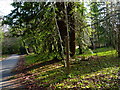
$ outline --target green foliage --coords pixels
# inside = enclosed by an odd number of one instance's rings
[[[20,47],[21,45],[20,38],[14,38],[10,37],[12,38],[8,37],[4,37],[4,38],[2,42],[2,54],[16,54],[14,53],[19,54],[20,54]]]
[[[43,2],[18,2],[14,2],[12,5],[15,9],[8,15],[4,17],[3,25],[4,24],[8,24],[10,27],[10,32],[12,35],[13,36],[17,37],[21,37],[25,44],[24,43],[24,47],[27,47],[28,49],[32,49],[32,53],[33,52],[36,54],[44,53],[47,54],[51,53],[51,52],[55,54],[55,56],[60,57],[61,51],[60,43],[60,38],[56,29],[57,29],[56,20],[54,19],[60,19],[64,16],[65,16],[64,10],[60,12],[60,15],[57,15],[56,11],[57,12],[62,7],[56,7],[55,4],[57,3]],[[76,30],[76,37],[77,45],[78,45],[82,48],[80,49],[84,49],[88,46],[92,46],[93,48],[99,46],[114,46],[116,49],[116,46],[115,45],[117,36],[115,30],[115,26],[113,21],[115,21],[113,17],[110,16],[111,12],[112,14],[114,10],[111,10],[112,4],[108,3],[100,2],[93,2],[88,6],[83,2],[79,3],[75,2],[73,6],[71,11],[67,14],[70,14],[72,18],[76,19],[75,20],[75,24],[76,24],[74,29]],[[85,25],[90,24],[91,24],[90,27]],[[71,28],[70,25],[69,28]],[[73,15],[71,14],[74,13]],[[55,8],[55,12],[54,10]]]
[[[21,37],[23,42],[23,46],[25,47],[28,53],[31,53],[27,49],[31,49],[35,54],[40,54],[41,52],[45,54],[51,53],[51,52],[59,56],[58,53],[59,53],[58,48],[58,37],[55,30],[55,25],[53,8],[52,3],[46,3],[42,2],[38,3],[34,2],[17,2],[19,3],[15,3],[11,4],[13,5],[15,9],[8,15],[4,17],[4,19],[3,23],[9,25],[11,29],[10,30],[10,34],[11,32],[12,36]]]
[[[116,37],[110,37],[115,35],[111,33],[113,32],[114,28],[110,29],[113,23],[108,23],[110,18],[111,17],[107,18],[109,13],[107,5],[106,4],[106,8],[100,7],[102,6],[100,3],[94,2],[90,4],[90,13],[87,13],[84,3],[75,3],[75,8],[72,8],[68,14],[69,16],[70,14],[73,19],[74,16],[75,22],[75,28],[72,28],[76,30],[77,41],[77,45],[81,46],[80,47],[80,49],[85,47],[86,49],[87,43],[89,47],[91,45],[94,50],[93,51],[89,49],[89,51],[86,50],[84,54],[79,55],[85,57],[94,56],[98,57],[87,61],[77,60],[73,61],[76,63],[71,63],[71,70],[70,75],[66,74],[66,70],[64,69],[64,65],[61,64],[58,59],[59,57],[61,60],[61,51],[62,47],[60,45],[60,40],[64,47],[64,51],[65,51],[65,47],[64,43],[60,39],[61,35],[59,36],[58,32],[61,32],[58,29],[62,27],[63,31],[67,30],[65,25],[59,27],[56,23],[60,20],[64,22],[69,26],[70,21],[67,24],[64,19],[65,15],[63,8],[64,6],[63,2],[63,7],[56,7],[54,4],[56,3],[44,2],[38,2],[40,3],[32,2],[17,2],[19,3],[15,3],[11,4],[16,8],[10,14],[4,17],[4,21],[3,22],[4,24],[8,24],[10,27],[10,33],[11,33],[13,37],[21,37],[23,45],[28,53],[29,54],[31,49],[32,54],[31,54],[25,58],[26,60],[26,66],[31,69],[29,69],[28,72],[26,71],[28,75],[33,75],[31,77],[27,77],[27,74],[25,77],[25,84],[29,82],[33,84],[34,83],[42,87],[57,88],[55,89],[72,88],[105,88],[118,87],[117,81],[117,73],[120,67],[118,66],[120,65],[119,58],[116,58],[117,54],[115,49],[109,48],[105,48],[95,49],[96,47],[107,46],[112,46],[111,43],[112,39]],[[91,27],[87,27],[85,26],[90,23]],[[60,11],[59,14],[55,12]],[[16,48],[15,44],[13,47]],[[103,19],[105,20],[101,20],[101,18]],[[67,28],[71,29],[71,27]],[[3,49],[6,51],[8,50]],[[90,21],[88,20],[91,19]],[[58,24],[61,25],[63,24]]]
[[[26,55],[25,58],[25,63],[26,61],[25,65],[27,66],[31,65],[35,63],[40,63],[52,60],[53,58],[54,60],[55,55],[56,54],[52,53],[48,55],[47,54],[45,55],[44,53],[39,55],[37,54],[31,53],[30,55]],[[59,59],[61,59],[60,57]]]
[[[36,55],[32,54],[30,55],[25,57],[26,62],[25,60],[26,63],[25,64],[26,66],[36,63],[36,62],[38,58]]]

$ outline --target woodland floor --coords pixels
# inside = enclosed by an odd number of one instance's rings
[[[117,57],[117,54],[115,50],[110,48],[101,48],[93,51],[98,53],[96,53],[91,54],[90,52],[85,52],[85,53],[81,55],[77,55],[76,58],[71,60],[71,64],[70,66],[71,68],[69,76],[68,74],[67,76],[66,71],[63,64],[62,65],[63,61],[52,59],[54,60],[47,59],[41,60],[40,57],[33,54],[28,56],[26,56],[23,58],[21,58],[21,60],[18,66],[18,68],[16,68],[15,72],[17,72],[16,75],[13,76],[14,79],[19,78],[27,90],[38,90],[42,89],[46,90],[57,89],[72,89],[76,90],[82,88],[88,89],[86,88],[93,89],[99,88],[104,89],[110,89],[115,88],[115,90],[118,90],[120,85],[120,81],[118,77],[118,72],[120,68],[120,58]],[[86,60],[82,60],[81,57],[84,57],[85,59]]]
[[[10,55],[1,55],[0,57],[0,61],[4,60]]]

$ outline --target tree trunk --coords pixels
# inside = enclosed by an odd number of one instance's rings
[[[74,13],[72,11],[74,7],[72,6],[74,6],[74,2],[69,2],[68,5],[67,9],[68,17],[69,27],[70,31],[69,36],[70,34],[70,55],[72,58],[75,54],[75,24]],[[72,12],[72,13],[71,14],[71,12]]]
[[[58,26],[58,29],[59,31],[58,31],[60,35],[60,38],[61,38],[62,42],[61,42],[63,47],[63,52],[65,54],[65,38],[67,36],[67,27],[65,22],[65,6],[64,6],[64,2],[56,2],[56,6],[59,9],[55,11],[56,14],[56,21],[57,23],[56,24]],[[59,48],[61,45],[59,45]],[[61,49],[59,49],[60,51]],[[60,43],[59,43],[60,44]]]
[[[118,57],[120,57],[120,40],[119,42],[120,38],[120,25],[117,25],[118,31]]]
[[[58,11],[56,11],[57,15],[57,22],[59,29],[60,33],[63,43],[62,43],[65,50],[65,38],[67,35],[67,29],[65,20],[65,10],[64,12],[65,8],[64,2],[57,2],[56,5],[58,9]],[[70,55],[71,57],[75,55],[75,20],[73,14],[72,12],[71,14],[72,9],[74,5],[74,3],[73,2],[69,2],[68,4],[67,11],[67,15],[69,24],[70,34],[69,32],[70,38]],[[64,14],[64,15],[60,15],[63,14]],[[59,19],[60,18],[62,19]]]
[[[69,51],[69,37],[67,35],[65,39],[66,45],[66,60],[65,67],[66,65],[67,74],[71,73],[70,72],[70,67],[69,58],[70,60]]]
[[[118,35],[118,41],[117,39],[118,43],[118,57],[120,57],[120,15],[118,14],[118,17],[117,15],[118,22],[117,23]],[[120,10],[120,5],[119,7],[120,3],[117,7],[117,11],[118,10]],[[117,13],[119,13],[119,11],[117,12]]]
[[[79,54],[83,54],[81,47],[81,45],[79,45]]]
[[[57,2],[56,5],[58,9],[58,11],[55,11],[57,15],[56,16],[57,20],[57,24],[59,28],[59,33],[60,31],[61,38],[63,42],[64,43],[62,43],[65,48],[65,38],[67,35],[67,27],[65,21],[65,10],[64,12],[65,9],[64,2]],[[59,20],[59,18],[60,18],[60,19]]]
[[[66,54],[65,51],[65,38],[67,35],[67,28],[65,20],[65,9],[64,2],[56,2],[56,7],[59,9],[55,11],[56,15],[56,22],[58,23],[56,23],[58,27],[59,32],[62,42],[60,44],[62,43],[62,47],[61,50],[62,50],[63,48],[63,53]],[[62,51],[61,51],[61,52],[62,52]]]
[[[25,40],[24,42],[23,40],[23,44],[25,48],[27,54],[28,56],[29,52],[28,48],[26,48]]]
[[[90,37],[91,47],[93,50],[97,48],[96,47],[95,44],[93,40],[95,39],[91,38]]]
[[[56,11],[57,17],[57,23],[61,37],[61,38],[63,42],[63,44],[62,42],[64,49],[64,53],[65,51],[65,46],[66,48],[66,57],[65,66],[67,71],[66,71],[68,75],[69,73],[70,68],[69,59],[69,34],[68,25],[68,21],[67,8],[65,7],[67,7],[64,2],[57,2],[56,5],[58,9],[58,11]]]

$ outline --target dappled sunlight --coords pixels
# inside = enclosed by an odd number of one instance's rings
[[[4,81],[0,83],[0,86],[1,84],[3,88],[16,88],[21,87],[20,80],[22,79],[20,78],[15,79],[14,77],[6,77],[8,78],[4,78],[3,80]]]
[[[7,82],[0,83],[1,84],[5,84],[5,87],[11,85],[16,84],[16,86],[22,85],[25,90],[69,90],[67,89],[74,90],[78,90],[81,88],[86,88],[84,89],[90,88],[90,90],[98,88],[103,89],[120,88],[118,84],[120,82],[119,78],[120,74],[120,14],[119,16],[120,8],[120,2],[115,2],[113,3],[108,1],[106,2],[87,2],[83,0],[80,2],[69,2],[69,0],[64,2],[58,2],[59,0],[52,2],[48,0],[45,2],[38,2],[33,2],[14,2],[10,4],[15,8],[8,14],[4,16],[0,16],[1,34],[1,43],[2,47],[1,49],[3,56],[0,56],[0,61],[2,64],[2,68],[1,70],[2,74],[2,78],[8,77],[8,76],[12,75]],[[7,55],[11,54],[15,54],[8,58],[7,60]],[[19,81],[17,84],[17,78],[21,83],[20,85]],[[20,55],[21,58],[17,59],[19,56],[16,55]]]
[[[63,67],[64,65],[57,63],[53,63],[55,64],[46,65],[38,68],[30,71],[32,73],[40,72],[39,73],[41,74],[45,72],[53,70],[59,68]]]
[[[61,77],[62,73],[61,75],[61,72],[64,72],[60,70],[64,67],[63,66],[61,63],[53,63],[55,64],[46,65],[32,70],[27,72],[26,76],[24,78],[24,82],[22,83],[27,83],[25,82],[30,83],[36,82],[36,85],[38,82],[38,84],[43,86],[47,85],[51,83],[55,83],[57,79],[58,80],[57,78],[56,80],[56,75],[57,77]],[[41,83],[39,83],[40,80]]]
[[[116,50],[112,50],[112,51],[101,52],[97,53],[99,56],[103,56],[112,55],[116,54]]]
[[[119,58],[116,57],[116,51],[114,50],[108,50],[106,51],[97,53],[98,56],[90,57],[92,58],[87,61],[78,60],[74,59],[71,63],[70,67],[71,69],[69,75],[67,74],[64,66],[61,62],[62,61],[52,60],[50,61],[49,59],[44,61],[44,60],[31,64],[36,68],[32,68],[26,71],[26,73],[23,78],[23,84],[24,84],[32,88],[33,87],[45,87],[49,89],[49,88],[60,89],[80,88],[111,88],[118,87],[118,72],[120,68],[119,65],[120,65]],[[28,60],[32,58],[36,59],[32,56],[29,56],[32,57],[27,59],[26,62],[30,63],[32,62]],[[108,55],[110,56],[105,56]],[[85,57],[87,57],[86,55]]]
[[[100,56],[104,56],[113,55],[114,56],[115,55],[116,57],[116,52],[117,54],[116,50],[108,50],[110,51],[106,51],[95,53],[91,54],[93,53],[89,54],[84,54],[80,56],[92,56],[90,55],[95,56],[93,55]]]
[[[56,87],[61,88],[71,88],[75,87],[88,88],[105,88],[110,87],[108,88],[112,87],[115,88],[113,87],[117,85],[118,73],[118,69],[119,71],[120,67],[110,67],[108,68],[104,68],[96,72],[92,73],[85,74],[83,75],[79,75],[74,78],[69,78],[60,83],[56,84]]]
[[[119,63],[118,62],[119,59],[115,58],[113,59],[115,60],[110,60],[109,56],[108,58],[101,58],[101,62],[100,64],[97,60],[93,61],[89,61],[85,62],[81,61],[82,62],[74,65],[71,65],[72,71],[71,69],[71,73],[67,76],[66,75],[62,68],[63,68],[63,65],[59,64],[61,63],[56,63],[48,65],[43,66],[33,70],[29,71],[29,73],[37,73],[37,75],[33,77],[35,78],[34,81],[38,83],[39,86],[44,86],[44,87],[48,86],[58,88],[72,88],[76,87],[83,88],[104,88],[117,86],[118,71],[120,68],[120,67],[117,67]],[[28,81],[30,81],[29,79]]]

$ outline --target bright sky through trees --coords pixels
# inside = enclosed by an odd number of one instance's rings
[[[12,0],[0,0],[0,17],[2,15],[3,16],[8,14],[12,11],[10,10],[13,10],[13,8],[10,4],[14,1]]]

